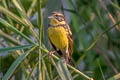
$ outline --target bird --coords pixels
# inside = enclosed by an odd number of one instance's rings
[[[74,64],[71,57],[72,57],[73,49],[73,44],[72,33],[69,26],[66,21],[65,17],[62,13],[58,11],[54,11],[54,13],[53,11],[49,17],[48,15],[48,18],[50,21],[48,25],[48,37],[51,44],[55,51],[61,56],[65,58],[65,62],[70,64],[73,65],[74,65]]]

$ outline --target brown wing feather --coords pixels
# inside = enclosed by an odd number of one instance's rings
[[[72,33],[70,29],[68,24],[64,27],[67,29],[69,42],[69,46],[68,50],[70,55],[71,56],[73,52],[73,44]]]
[[[73,43],[72,36],[70,35],[68,35],[69,42],[69,46],[68,50],[70,54],[70,57],[72,55],[73,51]]]
[[[70,65],[75,66],[74,63],[71,58],[73,51],[73,44],[72,33],[70,29],[68,24],[67,23],[66,28],[68,32],[69,47],[68,48],[69,56],[68,60]]]

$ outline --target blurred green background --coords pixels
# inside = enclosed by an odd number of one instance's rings
[[[59,71],[60,69],[57,65],[62,65],[61,63],[61,59],[59,60],[54,60],[56,64],[57,64],[56,67],[52,60],[50,60],[46,54],[48,51],[46,50],[52,50],[52,48],[49,42],[47,34],[47,30],[49,21],[47,17],[54,11],[59,11],[63,13],[64,14],[73,34],[74,46],[74,52],[72,56],[73,60],[76,65],[75,68],[84,73],[95,80],[118,80],[120,77],[120,24],[119,26],[120,20],[120,0],[0,0],[0,79],[7,80],[5,79],[13,80],[64,80],[60,76],[64,76],[67,80],[71,78],[74,80],[85,80],[89,79],[76,73],[74,70],[64,67],[66,72],[61,73],[63,74],[67,73],[67,77],[64,75],[60,75]],[[40,73],[42,74],[42,78],[40,79]],[[39,46],[37,45],[35,44],[39,44]]]

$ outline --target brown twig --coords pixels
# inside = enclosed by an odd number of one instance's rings
[[[110,18],[113,23],[114,24],[116,24],[116,22],[112,15],[107,8],[103,1],[104,0],[99,0],[100,3],[103,8],[107,11],[107,16],[108,14],[109,20]],[[116,29],[120,31],[120,26],[116,25]]]

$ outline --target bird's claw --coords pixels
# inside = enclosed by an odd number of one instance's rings
[[[64,61],[65,65],[66,64],[68,63],[68,59],[66,58]]]
[[[48,54],[49,54],[48,57],[51,58],[53,53],[55,53],[55,51],[49,51]]]

